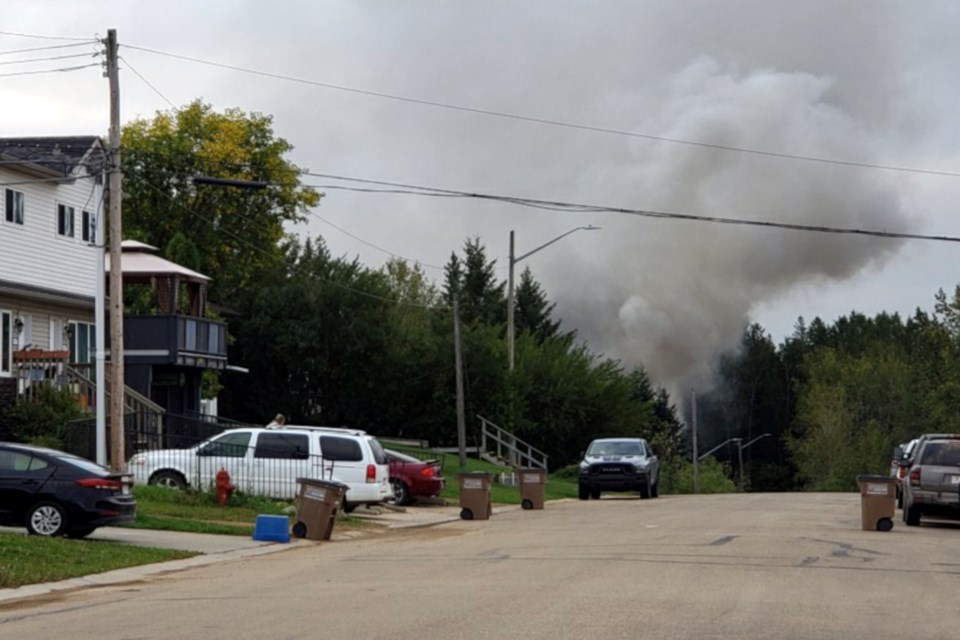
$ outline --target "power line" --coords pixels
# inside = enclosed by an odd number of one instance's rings
[[[30,34],[4,31],[0,31],[0,35],[37,39],[69,41],[88,42],[97,42],[99,39],[92,37],[83,38],[77,37],[54,36]]]
[[[65,183],[69,183],[79,179],[86,179],[97,178],[99,175],[89,174],[82,176],[66,176],[32,179],[10,182],[0,183],[0,187],[7,187],[34,184],[56,182]],[[37,164],[46,164],[43,162],[38,162]]]
[[[95,41],[89,41],[87,42],[83,42],[71,44],[55,45],[51,45],[40,47],[25,48],[12,50],[0,51],[0,55],[10,55],[14,54],[38,51],[43,51],[59,49],[72,48],[84,46],[88,46],[91,44],[95,44]]]
[[[430,306],[401,301],[376,295],[312,273],[312,278],[332,286],[373,299],[401,306],[414,307],[429,310],[447,310],[445,306]],[[174,204],[186,212],[216,227],[215,222],[208,217],[179,202],[169,194],[148,182],[144,182],[145,185],[167,198]],[[275,254],[270,253],[246,239],[223,228],[219,228],[218,232],[228,235],[237,241],[260,253],[275,258]]]
[[[22,76],[29,75],[34,75],[47,73],[70,72],[92,67],[100,67],[101,63],[91,63],[91,64],[60,68],[42,70],[7,73],[0,74],[0,77]]]
[[[385,254],[426,267],[439,270],[443,270],[444,266],[430,264],[416,260],[411,259],[399,254],[395,253],[366,240],[335,224],[311,210],[309,210],[309,214],[315,217],[335,229],[361,243]]]
[[[171,106],[174,110],[178,110],[178,107],[138,71],[133,66],[128,60],[121,56],[120,55],[119,60],[123,61],[132,72],[151,89]]]
[[[366,179],[304,171],[305,175],[343,181],[377,185],[423,192],[413,195],[430,195],[441,194],[478,199],[503,202],[529,207],[544,208],[574,213],[617,213],[652,218],[734,225],[751,226],[789,230],[837,234],[859,235],[895,239],[920,240],[960,243],[960,236],[934,235],[814,225],[681,213],[595,205],[515,197],[495,194],[466,192],[400,183]]]
[[[135,50],[249,74],[362,95],[413,104],[544,125],[683,145],[776,158],[891,171],[954,177],[960,177],[960,172],[899,166],[781,152],[719,144],[635,132],[612,128],[539,117],[410,97],[312,80],[283,74],[253,69],[128,44],[123,46]]]
[[[78,58],[85,57],[92,57],[100,55],[99,53],[95,53],[91,54],[87,53],[81,54],[73,54],[58,56],[45,57],[19,60],[10,60],[0,61],[0,65],[22,64],[27,63]]]

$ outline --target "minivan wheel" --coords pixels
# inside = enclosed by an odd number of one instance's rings
[[[64,535],[67,530],[67,517],[64,508],[55,502],[42,502],[31,507],[27,514],[26,521],[26,526],[30,534],[52,537]]]
[[[904,521],[908,526],[918,526],[920,523],[920,511],[916,506],[912,505],[905,506],[903,511]]]
[[[160,471],[152,475],[149,480],[149,484],[182,490],[186,489],[187,484],[185,479],[180,473],[173,471]]]

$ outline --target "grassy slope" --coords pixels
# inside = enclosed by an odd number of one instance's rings
[[[95,540],[73,540],[62,538],[49,538],[11,533],[0,533],[0,588],[10,588],[30,584],[54,581],[104,572],[117,569],[189,557],[199,554],[184,551],[138,547]]]
[[[434,453],[435,458],[443,462],[443,474],[446,479],[445,488],[440,496],[455,502],[459,500],[459,485],[456,474],[460,471],[458,455],[453,454]],[[545,492],[547,500],[577,497],[577,481],[549,475]],[[491,489],[491,499],[494,503],[505,504],[520,504],[519,488],[515,487],[503,486],[495,483]],[[498,474],[502,472],[510,472],[509,468],[472,458],[467,458],[465,472],[484,472]],[[421,457],[425,453],[431,453],[427,450],[405,447],[401,445],[385,444],[389,449]]]

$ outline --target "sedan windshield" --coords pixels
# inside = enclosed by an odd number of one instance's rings
[[[590,447],[587,453],[590,456],[622,456],[643,455],[643,448],[640,442],[632,441],[609,441],[605,442],[594,442]]]

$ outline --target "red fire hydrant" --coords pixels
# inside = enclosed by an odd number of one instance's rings
[[[216,496],[217,502],[221,505],[225,505],[227,504],[232,493],[236,490],[236,486],[231,483],[230,475],[225,468],[221,468],[216,475]]]

